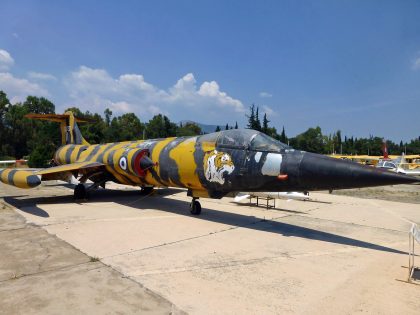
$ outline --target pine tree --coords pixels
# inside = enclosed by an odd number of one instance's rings
[[[271,122],[267,119],[267,115],[265,112],[264,114],[263,121],[262,132],[266,134],[268,134],[268,128],[269,130],[268,123]]]
[[[288,142],[287,141],[287,137],[285,133],[285,129],[283,125],[282,131],[280,137],[280,141],[284,143]]]
[[[108,107],[107,110],[106,108],[104,112],[105,116],[105,121],[108,128],[110,126],[111,118],[113,113],[112,112]]]
[[[238,129],[238,124],[236,120],[234,129]]]
[[[225,130],[229,130],[229,125],[227,124],[226,123]]]
[[[256,131],[260,131],[262,130],[261,125],[261,123],[259,117],[259,108],[258,105],[255,113],[255,125],[253,129],[258,130]]]
[[[218,125],[215,130],[215,132],[217,132],[221,131],[220,127]]]
[[[255,106],[253,103],[250,107],[250,113],[249,117],[247,114],[248,122],[247,128],[250,129],[254,129],[255,125]]]

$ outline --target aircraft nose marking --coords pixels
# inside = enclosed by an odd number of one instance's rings
[[[222,185],[225,183],[225,175],[230,175],[234,171],[235,167],[233,163],[232,157],[227,153],[214,150],[214,151],[206,154],[204,161],[204,170],[206,179],[211,182],[216,182]]]
[[[265,160],[261,170],[262,175],[274,176],[278,176],[280,173],[282,161],[283,158],[281,154],[275,153],[268,153]]]

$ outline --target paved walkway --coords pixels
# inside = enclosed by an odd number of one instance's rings
[[[86,255],[67,243],[48,233],[43,229],[32,224],[26,224],[24,218],[2,202],[0,202],[0,314],[149,314],[167,314],[180,313],[173,304],[97,260]]]
[[[113,313],[121,307],[123,313],[145,310],[168,312],[175,308],[168,301],[185,311],[192,314],[345,314],[363,313],[384,314],[418,314],[420,307],[420,286],[406,283],[408,236],[411,221],[420,223],[420,205],[315,193],[311,202],[278,200],[276,210],[234,203],[230,197],[219,200],[201,199],[203,213],[199,217],[188,214],[189,199],[184,191],[175,189],[159,190],[156,194],[146,198],[139,195],[138,191],[115,185],[109,185],[107,190],[94,191],[89,202],[74,203],[71,190],[63,185],[51,185],[23,191],[0,185],[0,195],[4,192],[6,204],[16,207],[16,212],[6,210],[7,215],[19,218],[16,213],[24,217],[29,223],[22,230],[23,219],[0,222],[0,226],[9,230],[0,233],[1,253],[6,252],[7,259],[0,258],[4,282],[0,287],[0,305],[6,305],[12,312],[16,306],[23,313],[46,310],[52,313],[59,309],[80,311],[83,307],[90,313]],[[101,262],[93,262],[76,248]],[[150,293],[140,286],[150,289],[159,296]],[[19,278],[21,274],[34,274]],[[122,274],[133,280],[122,278]]]

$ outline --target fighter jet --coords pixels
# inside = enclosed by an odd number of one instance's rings
[[[1,182],[23,188],[30,188],[40,185],[41,181],[67,178],[72,175],[78,178],[79,184],[74,187],[74,199],[85,199],[89,191],[104,185],[109,181],[127,185],[138,186],[146,193],[151,192],[154,187],[185,187],[192,198],[190,206],[191,213],[197,215],[201,213],[200,197],[221,198],[227,194],[244,191],[251,192],[280,192],[329,190],[420,182],[416,178],[308,152],[296,150],[258,131],[246,129],[229,130],[191,137],[174,137],[162,139],[143,140],[91,145],[83,137],[76,123],[84,120],[74,117],[72,111],[64,114],[28,114],[29,118],[60,122],[62,137],[62,146],[58,148],[53,157],[55,166],[33,172],[24,170],[8,169],[0,170]],[[94,182],[91,186],[86,185],[87,180]]]

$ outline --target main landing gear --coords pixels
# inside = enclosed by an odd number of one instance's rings
[[[90,185],[86,185],[85,183],[87,178],[82,177],[78,184],[75,186],[74,191],[74,199],[77,200],[85,200],[89,198],[89,192],[97,189],[101,187],[105,189],[106,180],[97,181]]]
[[[88,197],[88,192],[84,184],[79,183],[79,184],[76,185],[74,189],[74,199],[76,200],[80,200],[87,199]]]
[[[143,186],[145,187],[141,187],[140,194],[143,195],[149,195],[153,193],[154,191],[154,187],[152,186]]]
[[[199,215],[201,212],[201,205],[199,201],[196,200],[199,198],[193,198],[190,204],[190,210],[191,214],[195,215]]]

